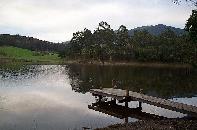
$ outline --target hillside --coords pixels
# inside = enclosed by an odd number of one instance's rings
[[[25,49],[9,46],[1,46],[0,49],[0,59],[3,63],[3,60],[10,60],[26,62],[58,62],[60,58],[59,58],[57,54],[53,53],[47,53],[32,51]]]
[[[170,29],[176,33],[178,35],[182,35],[186,33],[187,32],[182,29],[169,26],[168,26],[161,24],[157,24],[159,25],[151,26],[145,26],[139,27],[129,30],[129,35],[132,35],[130,36],[134,35],[134,31],[139,31],[146,30],[152,35],[156,35],[156,36],[160,35],[160,34],[168,29]]]
[[[0,46],[12,46],[21,48],[30,50],[35,51],[40,51],[55,52],[59,52],[64,51],[65,47],[65,44],[61,43],[54,43],[46,41],[40,40],[36,38],[24,36],[16,35],[4,34],[0,34]]]

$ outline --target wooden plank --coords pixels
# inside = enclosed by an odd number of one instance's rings
[[[134,100],[146,103],[160,107],[161,107],[173,110],[179,111],[183,113],[195,114],[196,117],[197,115],[197,107],[195,106],[185,104],[172,101],[164,99],[151,96],[145,95],[140,93],[129,91],[129,97]],[[117,89],[109,88],[103,88],[102,90],[100,89],[92,89],[89,91],[93,94],[115,98],[118,100],[122,100],[125,99],[126,95],[126,90]]]

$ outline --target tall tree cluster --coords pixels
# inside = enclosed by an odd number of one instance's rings
[[[158,36],[152,35],[146,30],[139,31],[135,31],[133,36],[128,35],[128,30],[125,26],[121,25],[118,30],[113,30],[108,23],[104,22],[100,22],[98,27],[93,33],[87,29],[82,30],[84,31],[74,33],[72,38],[70,42],[67,46],[65,50],[64,56],[68,58],[82,59],[89,60],[99,60],[103,62],[106,61],[131,61],[135,60],[140,61],[150,61],[171,62],[192,63],[196,62],[196,49],[197,44],[191,41],[189,41],[189,37],[186,35],[179,36],[175,34],[172,30],[168,29],[164,32]]]
[[[188,20],[187,19],[186,27],[185,28],[187,32],[188,30],[191,40],[194,40],[192,41],[197,43],[197,10],[193,10],[192,13],[192,14]]]

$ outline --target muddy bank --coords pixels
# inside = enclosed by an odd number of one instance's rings
[[[89,65],[100,65],[109,66],[113,65],[118,66],[131,66],[146,67],[151,67],[166,68],[193,68],[193,66],[189,64],[174,63],[170,63],[154,62],[139,62],[135,61],[127,62],[121,62],[107,61],[103,62],[99,61],[90,61],[74,60],[62,60],[62,63],[65,64],[74,64]]]
[[[177,119],[172,120],[168,119],[170,120],[157,120],[159,121],[152,120],[148,120],[138,121],[133,123],[123,124],[118,124],[109,126],[105,128],[99,128],[94,130],[196,130],[197,128],[197,120],[175,120]]]
[[[37,59],[39,60],[24,59],[8,58],[0,57],[0,62],[1,64],[8,63],[13,63],[30,64],[50,64],[59,65],[72,64],[89,65],[94,65],[111,66],[123,66],[146,67],[170,68],[193,68],[193,66],[189,64],[174,63],[170,63],[154,62],[138,62],[134,61],[128,62],[112,62],[108,61],[104,62],[96,61],[91,61],[73,60],[66,60],[62,59],[58,60],[43,60]]]

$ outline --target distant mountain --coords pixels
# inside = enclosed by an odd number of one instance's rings
[[[182,35],[186,33],[186,31],[182,29],[169,26],[168,26],[161,24],[157,24],[159,25],[151,26],[145,26],[139,27],[129,30],[129,35],[132,35],[130,36],[134,35],[134,31],[138,31],[147,30],[150,34],[155,35],[156,35],[156,36],[161,34],[163,32],[167,30],[168,28],[175,32],[177,35]]]
[[[61,44],[65,44],[66,45],[70,43],[70,41],[64,41],[66,42],[62,42]]]

